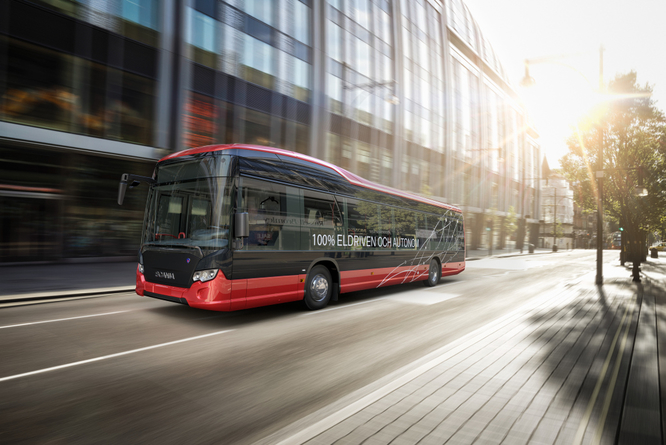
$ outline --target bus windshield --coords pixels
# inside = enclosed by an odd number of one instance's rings
[[[170,247],[198,247],[204,250],[219,250],[227,247],[229,242],[229,230],[231,207],[232,180],[228,175],[229,156],[211,156],[205,158],[174,163],[158,166],[156,173],[156,182],[151,188],[149,196],[142,237],[142,245]]]

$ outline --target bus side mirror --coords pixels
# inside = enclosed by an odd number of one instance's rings
[[[131,174],[124,173],[121,177],[118,194],[118,204],[122,205],[128,185],[129,183],[129,188],[133,188],[137,186],[142,182],[149,184],[154,184],[155,182],[154,178],[147,177]]]
[[[235,237],[240,238],[249,237],[249,214],[246,212],[239,212],[235,214],[235,223],[234,227],[235,231]]]
[[[118,205],[122,205],[123,203],[127,187],[128,176],[130,176],[126,173],[124,173],[121,177],[118,193]]]

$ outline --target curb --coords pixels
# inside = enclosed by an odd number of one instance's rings
[[[95,289],[73,290],[69,290],[54,292],[31,293],[0,296],[0,305],[15,303],[26,303],[57,299],[71,298],[80,297],[78,298],[89,297],[107,294],[127,292],[136,290],[134,286],[119,286],[121,287],[99,288]]]

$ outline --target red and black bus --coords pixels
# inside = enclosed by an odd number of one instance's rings
[[[151,178],[123,173],[117,201],[122,204],[126,189],[144,182],[150,186],[144,220],[136,279],[136,292],[140,295],[186,304],[192,307],[223,311],[230,311],[292,301],[302,300],[309,309],[319,309],[336,300],[341,293],[417,281],[434,287],[442,276],[458,274],[465,269],[464,217],[458,208],[370,182],[334,165],[291,151],[260,146],[233,144],[193,148],[169,155],[159,161]]]

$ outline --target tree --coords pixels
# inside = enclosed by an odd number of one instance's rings
[[[602,152],[603,184],[603,204],[604,212],[618,221],[625,231],[626,246],[638,248],[644,241],[646,231],[662,228],[666,206],[666,122],[663,112],[657,108],[651,98],[652,87],[647,84],[643,86],[637,84],[635,71],[618,76],[608,84],[608,99],[580,121],[574,133],[567,141],[569,153],[561,159],[564,174],[573,185],[578,204],[585,210],[596,210],[597,185],[596,181],[597,161]],[[648,190],[648,195],[644,197],[635,196],[634,189],[640,184]],[[634,252],[627,249],[628,261],[640,263]],[[603,147],[599,142],[599,131],[603,132]]]
[[[502,230],[507,236],[511,237],[515,234],[517,227],[517,219],[515,209],[513,206],[510,206],[508,210],[507,215],[502,221]]]

